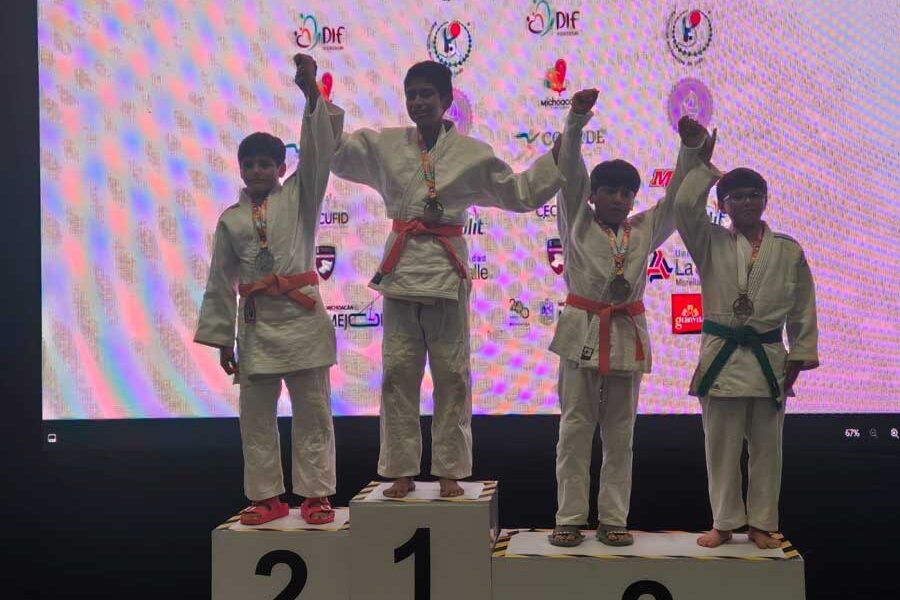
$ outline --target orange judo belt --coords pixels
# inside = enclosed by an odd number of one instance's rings
[[[318,276],[315,270],[288,276],[277,275],[271,273],[253,282],[239,285],[239,293],[245,298],[244,317],[246,323],[256,323],[255,297],[259,295],[276,296],[284,295],[301,305],[310,310],[315,308],[316,300],[309,296],[299,291],[299,288],[309,285],[318,286]]]
[[[628,304],[609,304],[595,301],[570,293],[566,299],[566,304],[589,312],[598,316],[599,326],[598,368],[601,374],[610,374],[611,334],[611,319],[614,314],[621,314],[626,316],[631,322],[634,329],[635,345],[635,361],[644,361],[644,352],[642,344],[634,317],[645,312],[645,308],[643,302],[639,300]]]
[[[467,272],[466,268],[452,244],[450,238],[463,236],[463,227],[450,225],[438,226],[429,226],[417,218],[409,221],[393,220],[392,231],[397,234],[378,272],[373,279],[373,283],[379,283],[384,275],[392,272],[396,266],[410,236],[433,235],[439,243],[444,246],[457,273],[461,279],[467,279]]]

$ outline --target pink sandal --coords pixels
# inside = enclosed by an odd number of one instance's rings
[[[318,498],[306,498],[302,503],[300,508],[301,516],[306,523],[314,525],[320,525],[333,522],[335,518],[335,513],[327,497],[322,497]]]
[[[251,505],[240,512],[240,523],[246,525],[257,526],[286,516],[290,513],[288,504],[281,502],[277,496],[261,501],[252,501]]]

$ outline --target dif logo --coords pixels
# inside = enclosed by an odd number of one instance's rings
[[[547,0],[532,0],[531,9],[526,16],[526,27],[530,33],[543,37],[547,35],[552,31],[557,35],[566,36],[579,35],[578,23],[581,19],[581,13],[578,9],[571,12],[553,9]]]
[[[300,13],[300,26],[294,32],[295,41],[298,47],[307,51],[320,47],[326,50],[343,50],[347,31],[346,27],[342,25],[336,26],[320,26],[314,15]]]
[[[693,334],[700,333],[702,329],[703,318],[702,309],[702,299],[701,294],[672,294],[671,298],[672,334]]]

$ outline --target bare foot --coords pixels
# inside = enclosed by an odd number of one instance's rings
[[[411,477],[403,477],[396,479],[390,487],[384,490],[383,495],[390,498],[402,498],[407,497],[408,493],[415,490],[415,483]]]
[[[463,495],[465,493],[463,489],[456,480],[441,478],[439,479],[440,491],[440,497],[458,497]]]
[[[748,538],[752,541],[761,549],[776,549],[781,547],[781,541],[774,538],[767,532],[751,527],[750,526],[748,533]]]
[[[710,531],[700,536],[697,540],[698,545],[709,548],[715,548],[732,539],[732,531],[723,531],[716,529],[711,529]]]

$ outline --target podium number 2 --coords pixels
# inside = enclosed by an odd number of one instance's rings
[[[308,570],[305,562],[298,554],[285,550],[274,550],[262,556],[257,565],[255,573],[259,575],[270,576],[275,565],[280,564],[286,564],[291,570],[291,578],[287,585],[273,600],[294,600],[299,597],[307,582]]]
[[[418,528],[410,539],[394,550],[394,564],[398,563],[414,555],[415,572],[414,583],[414,600],[430,600],[430,528]]]
[[[651,596],[655,600],[674,600],[671,592],[662,584],[658,582],[650,580],[642,580],[632,584],[623,592],[622,600],[639,600],[642,596],[647,595]]]

